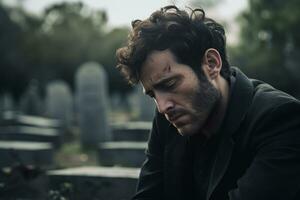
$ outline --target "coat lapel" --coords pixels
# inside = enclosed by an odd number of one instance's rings
[[[236,132],[244,117],[251,102],[253,93],[253,86],[250,81],[241,71],[236,68],[232,68],[232,76],[235,77],[235,81],[233,85],[226,116],[219,132],[221,135],[222,133],[220,144],[216,153],[215,162],[214,162],[210,180],[206,199],[209,200],[212,194],[216,188],[220,181],[224,175],[230,162],[231,157],[234,146],[234,142],[231,136]]]
[[[186,157],[187,137],[182,137],[177,131],[177,129],[170,125],[168,130],[169,135],[167,139],[168,143],[166,146],[165,153],[166,162],[164,166],[166,167],[164,171],[166,176],[165,193],[167,194],[166,199],[182,199],[186,194],[184,180],[185,175],[186,177],[186,166],[187,162]]]

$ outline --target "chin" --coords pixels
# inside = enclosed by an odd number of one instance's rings
[[[192,127],[188,127],[182,126],[184,127],[177,128],[179,134],[183,136],[191,136],[195,135],[198,131],[200,129],[197,129]]]
[[[200,131],[203,126],[203,122],[205,121],[198,121],[195,123],[190,123],[180,126],[175,126],[177,129],[180,135],[185,136],[192,136],[197,134],[201,132],[202,131]]]

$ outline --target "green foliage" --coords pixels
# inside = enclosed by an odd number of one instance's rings
[[[61,200],[74,199],[73,185],[72,184],[68,182],[61,183],[59,189],[55,190],[50,190],[48,193],[48,195],[47,200]]]
[[[298,1],[294,0],[283,1],[275,0],[249,0],[249,8],[240,15],[239,20],[241,27],[241,41],[240,45],[232,50],[234,64],[238,64],[247,74],[253,77],[258,78],[270,83],[276,87],[295,95],[299,95],[300,90],[299,86],[295,88],[295,85],[299,85],[300,68],[294,64],[300,62],[300,27],[298,26],[300,19],[300,5]]]
[[[7,91],[12,93],[16,99],[23,93],[30,80],[35,79],[39,81],[41,87],[43,88],[48,81],[55,79],[63,79],[73,86],[74,74],[79,66],[84,62],[93,61],[98,62],[104,66],[108,72],[110,92],[126,92],[131,89],[123,82],[115,68],[115,50],[125,42],[128,32],[128,28],[117,28],[110,31],[106,26],[108,21],[106,12],[101,10],[93,10],[78,2],[79,3],[60,3],[52,5],[46,9],[42,16],[33,16],[26,12],[20,8],[7,8],[0,4],[0,26],[1,30],[0,37],[0,94]]]
[[[24,64],[21,60],[25,58],[22,54],[21,45],[23,29],[18,23],[13,20],[13,17],[17,18],[19,10],[15,10],[13,11],[7,8],[0,6],[0,30],[1,28],[0,35],[0,93],[4,92],[9,91],[15,96],[20,90],[24,90],[24,79],[21,78],[26,75],[26,69]],[[19,82],[20,85],[10,84],[14,82]]]
[[[0,168],[0,199],[44,199],[47,193],[47,180],[45,170],[35,166],[22,164],[23,163],[19,163],[10,167]]]

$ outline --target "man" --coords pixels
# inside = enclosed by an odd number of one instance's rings
[[[191,10],[190,14],[173,6],[167,6],[155,12],[145,21],[137,20],[132,23],[133,29],[129,38],[128,45],[117,50],[118,68],[131,83],[141,83],[145,93],[155,100],[157,111],[150,136],[146,153],[147,157],[142,167],[136,193],[133,199],[138,200],[180,199],[235,200],[293,200],[300,199],[300,102],[294,98],[260,81],[247,78],[238,68],[231,68],[226,58],[225,43],[225,33],[223,27],[213,20],[206,17],[202,9]]]

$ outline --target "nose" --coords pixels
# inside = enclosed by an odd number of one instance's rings
[[[174,108],[174,103],[171,99],[167,94],[160,93],[156,93],[155,96],[155,101],[157,108],[160,113],[165,114],[170,110]]]

